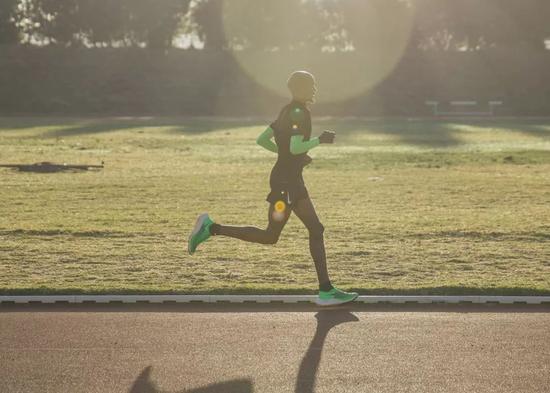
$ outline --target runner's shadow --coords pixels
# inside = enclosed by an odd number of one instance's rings
[[[315,315],[317,322],[315,333],[309,346],[301,362],[296,380],[295,389],[295,393],[314,393],[315,382],[324,344],[329,331],[334,327],[342,323],[358,321],[359,319],[349,311],[341,309],[334,310],[324,310],[319,312]],[[172,393],[254,393],[252,380],[247,379],[238,379],[212,384],[204,387],[188,390],[184,390]],[[148,366],[141,373],[134,382],[128,393],[168,393],[157,388],[150,376],[152,367]]]
[[[318,368],[320,363],[323,346],[329,331],[334,327],[340,324],[348,322],[354,322],[359,320],[355,315],[348,311],[339,309],[341,310],[325,310],[318,312],[315,316],[317,319],[317,325],[315,333],[306,353],[301,362],[296,381],[295,388],[295,393],[313,393],[315,385]]]
[[[188,390],[184,390],[170,393],[253,393],[253,383],[248,379],[238,379],[225,382],[212,384],[204,387]],[[167,391],[159,390],[151,380],[150,376],[152,367],[148,366],[143,370],[134,383],[128,393],[168,393]]]

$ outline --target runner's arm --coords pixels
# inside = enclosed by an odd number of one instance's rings
[[[296,155],[307,152],[309,150],[319,145],[320,141],[318,137],[315,137],[307,141],[303,141],[304,135],[292,135],[290,143],[290,152],[294,155]]]
[[[266,128],[266,130],[261,133],[256,140],[256,143],[261,146],[267,150],[272,151],[270,152],[278,153],[278,149],[277,145],[270,139],[274,137],[274,132],[273,130],[270,125],[270,127]]]

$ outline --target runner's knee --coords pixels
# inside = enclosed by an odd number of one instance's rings
[[[314,224],[309,226],[308,227],[309,234],[311,238],[322,238],[323,236],[324,231],[324,227],[321,222],[318,222]]]
[[[266,233],[264,239],[264,244],[276,244],[278,241],[280,234],[278,231],[268,228],[265,233]]]

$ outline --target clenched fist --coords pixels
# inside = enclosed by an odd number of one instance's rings
[[[326,130],[319,136],[319,140],[321,144],[330,144],[334,143],[335,133],[335,132],[330,131]]]

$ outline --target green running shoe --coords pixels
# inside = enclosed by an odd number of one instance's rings
[[[343,291],[337,288],[333,287],[330,291],[319,291],[319,295],[316,300],[316,304],[322,306],[337,305],[346,303],[350,302],[354,300],[358,297],[358,293],[353,292],[349,293]]]
[[[198,245],[203,242],[207,240],[211,236],[210,231],[210,227],[214,222],[210,218],[206,212],[198,217],[194,228],[188,239],[188,251],[190,255],[194,253]]]

